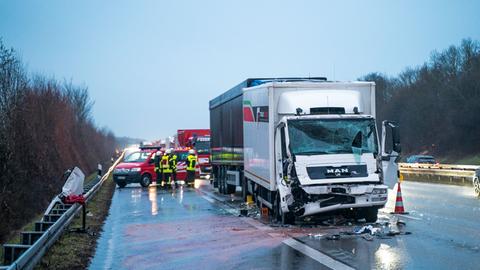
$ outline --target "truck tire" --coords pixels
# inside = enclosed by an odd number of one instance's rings
[[[218,192],[221,194],[223,194],[223,184],[221,178],[219,178],[221,177],[217,178],[218,188]]]
[[[225,194],[225,187],[223,173],[223,168],[220,168],[219,171],[219,175],[217,180],[218,182],[218,187],[219,193],[224,194]]]
[[[126,182],[122,181],[117,181],[117,183],[116,183],[119,188],[124,188],[126,186]]]
[[[243,202],[246,202],[247,200],[248,191],[247,180],[248,179],[244,178],[242,180],[242,196]]]
[[[140,184],[143,187],[148,187],[151,183],[151,176],[148,174],[144,174],[141,179]]]
[[[219,186],[219,179],[218,170],[216,166],[215,165],[212,169],[212,178],[209,180],[213,181],[213,188],[218,188]]]
[[[475,177],[473,181],[473,185],[475,194],[479,197],[480,197],[480,180],[478,176],[475,176]]]
[[[226,189],[226,194],[231,194],[235,193],[236,189],[236,185],[233,185],[226,183],[226,180],[225,182],[226,186],[225,191]]]
[[[367,223],[373,223],[377,221],[378,215],[378,208],[374,207],[371,207],[367,208],[361,208],[356,210],[356,217],[357,219],[361,219],[363,218],[365,219]]]
[[[290,224],[294,224],[295,222],[295,216],[290,212],[284,213],[281,208],[280,197],[279,193],[277,190],[275,197],[275,199],[273,203],[273,219],[277,221],[284,225]]]

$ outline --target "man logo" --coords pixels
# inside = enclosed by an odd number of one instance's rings
[[[331,168],[333,169],[327,169],[327,174],[333,174],[337,177],[341,176],[343,174],[348,174],[349,172],[348,168],[333,168],[335,169]]]

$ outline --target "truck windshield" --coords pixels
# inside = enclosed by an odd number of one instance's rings
[[[123,162],[131,163],[136,162],[145,162],[148,158],[150,153],[148,152],[136,152],[132,153],[125,158]]]
[[[374,119],[300,119],[298,120],[289,120],[288,125],[290,144],[290,149],[294,155],[336,154],[357,153],[374,153],[375,156],[378,152],[378,146]]]
[[[197,154],[209,154],[210,152],[210,141],[204,140],[197,140],[195,144],[195,148],[197,152]]]

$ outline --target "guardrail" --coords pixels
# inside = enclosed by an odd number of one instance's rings
[[[45,215],[44,221],[36,222],[35,227],[35,231],[27,232],[22,232],[22,244],[4,244],[4,260],[8,264],[5,266],[0,266],[0,269],[16,270],[21,269],[32,269],[40,260],[51,245],[58,239],[65,229],[72,221],[76,215],[83,207],[78,204],[59,204],[47,215]],[[100,188],[112,172],[116,165],[120,162],[124,155],[124,151],[120,156],[103,176],[99,179],[90,183],[84,187],[84,196],[87,203]]]
[[[472,185],[473,178],[476,170],[480,169],[480,166],[468,165],[437,164],[419,164],[403,163],[399,163],[399,167],[400,173],[404,175],[405,180],[409,180],[425,182],[435,182],[451,184],[462,185]]]

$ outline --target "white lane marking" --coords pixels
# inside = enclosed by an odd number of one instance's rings
[[[225,199],[217,196],[214,194],[210,192],[202,190],[198,190],[201,192],[221,202],[225,202]]]
[[[307,256],[317,261],[323,265],[332,269],[337,270],[351,270],[355,269],[351,267],[326,255],[300,242],[292,238],[290,238],[283,241],[283,243],[289,246]]]
[[[239,214],[239,212],[233,208],[229,206],[223,202],[219,201],[226,207],[223,207],[221,208],[230,214],[235,216]],[[212,198],[206,195],[202,195],[201,197],[213,204],[214,203],[216,202],[214,198]]]
[[[215,203],[215,200],[211,198],[204,195],[201,197],[203,198],[211,203]]]

